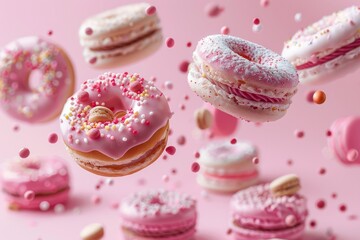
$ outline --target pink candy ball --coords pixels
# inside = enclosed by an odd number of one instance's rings
[[[216,3],[212,2],[211,2],[209,3],[205,6],[205,10],[204,8],[206,14],[210,17],[216,17],[225,9]]]
[[[33,191],[29,190],[24,193],[24,198],[29,201],[32,201],[35,197],[35,193]]]
[[[175,44],[175,42],[173,38],[167,38],[166,40],[166,44],[168,48],[172,48]]]
[[[229,27],[225,26],[224,25],[221,29],[221,34],[227,35],[231,32],[230,31]]]
[[[53,144],[57,142],[58,140],[58,135],[55,133],[51,133],[48,138],[49,143]]]
[[[22,158],[27,158],[30,154],[30,150],[27,148],[22,148],[19,152],[19,156]]]
[[[174,155],[176,152],[176,148],[174,146],[170,146],[165,149],[165,151],[170,155]]]
[[[191,171],[195,173],[199,171],[200,170],[200,166],[199,163],[195,162],[193,162],[191,166]]]
[[[147,7],[145,11],[146,11],[146,14],[150,16],[156,13],[156,9],[157,10],[155,6],[151,6]]]

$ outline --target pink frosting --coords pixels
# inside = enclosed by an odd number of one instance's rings
[[[69,72],[72,71],[71,67],[61,51],[57,46],[38,37],[23,37],[9,44],[0,52],[0,99],[2,108],[13,117],[19,120],[30,122],[40,122],[48,120],[58,114],[59,110],[66,100],[73,86],[73,79]],[[42,77],[40,84],[33,90],[29,85],[29,74],[35,70],[41,71]]]
[[[260,94],[243,91],[238,88],[229,86],[225,84],[218,82],[214,82],[212,83],[218,86],[225,91],[230,94],[234,94],[235,95],[251,101],[259,102],[272,103],[283,103],[288,100],[285,98],[280,98],[270,97],[263,95]]]
[[[344,55],[349,52],[360,46],[360,37],[353,42],[338,49],[330,54],[323,57],[314,62],[312,62],[310,61],[296,67],[297,70],[301,70],[314,67],[325,63],[330,61],[340,56]]]
[[[198,56],[209,66],[216,71],[222,73],[225,77],[230,76],[237,81],[245,81],[249,84],[261,87],[267,87],[271,89],[277,88],[282,89],[296,88],[298,81],[298,77],[295,69],[289,62],[279,55],[259,45],[236,37],[225,35],[211,35],[200,40],[194,54]],[[233,85],[239,84],[234,80]]]
[[[69,189],[69,177],[68,170],[63,160],[57,157],[40,157],[36,158],[18,159],[6,162],[2,171],[1,177],[3,190],[6,194],[9,201],[16,203],[24,208],[38,208],[41,201],[47,201],[51,204],[62,203],[67,200]],[[35,194],[35,198],[33,201],[29,201],[24,198],[24,194],[28,191],[33,191]]]
[[[328,144],[336,156],[339,160],[346,164],[360,164],[360,156],[355,159],[349,159],[348,155],[350,151],[355,151],[360,152],[360,143],[359,139],[360,129],[360,117],[356,116],[350,116],[350,117],[339,119],[335,121],[332,125],[330,129],[332,134],[328,139]]]
[[[233,212],[233,219],[236,224],[244,228],[267,230],[272,230],[287,229],[293,227],[287,225],[285,219],[291,215],[295,218],[294,226],[301,224],[304,222],[308,213],[306,204],[306,200],[302,195],[297,194],[290,196],[276,197],[272,196],[269,190],[269,184],[264,184],[262,185],[254,186],[239,192],[232,197],[231,204]]]
[[[63,137],[67,146],[78,151],[85,152],[98,151],[113,159],[121,158],[128,150],[149,140],[155,132],[166,125],[170,118],[171,114],[168,103],[164,95],[154,86],[153,82],[148,82],[136,74],[132,74],[124,73],[120,74],[110,73],[106,73],[95,79],[91,79],[84,82],[81,86],[79,91],[69,98],[63,109],[60,119],[60,125]],[[88,122],[89,112],[94,106],[104,106],[112,110],[114,114],[125,111],[125,115],[110,121],[99,123],[92,123]]]
[[[197,215],[196,210],[196,201],[189,196],[172,191],[162,190],[153,190],[151,191],[138,192],[122,200],[120,211],[123,221],[123,226],[141,235],[161,235],[164,237],[175,235],[173,239],[177,239],[175,233],[193,231],[195,227]]]

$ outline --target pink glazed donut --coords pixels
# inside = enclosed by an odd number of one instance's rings
[[[235,117],[257,122],[274,121],[284,116],[291,103],[291,97],[296,93],[296,89],[298,82],[298,77],[295,68],[286,60],[277,54],[261,46],[242,39],[231,36],[223,35],[211,35],[200,40],[193,54],[193,62],[189,67],[188,82],[192,90],[205,101],[210,103],[215,107]]]
[[[59,204],[64,204],[67,202],[70,188],[69,183],[69,177],[68,170],[63,159],[56,157],[39,157],[37,158],[18,159],[6,162],[3,167],[1,176],[2,184],[2,188],[8,202],[10,209],[46,210]]]
[[[31,123],[39,123],[52,120],[60,114],[63,105],[68,97],[73,93],[74,87],[74,73],[72,65],[66,53],[59,47],[38,37],[32,36],[18,39],[6,46],[0,53],[0,97],[1,107],[11,116],[19,120]],[[34,71],[39,71],[42,76],[40,82],[37,87],[32,87],[29,80],[31,75]]]
[[[263,184],[248,188],[237,193],[231,198],[232,218],[231,226],[234,240],[259,240],[275,238],[283,238],[289,240],[299,239],[303,233],[305,226],[305,221],[308,214],[306,199],[301,195],[296,193],[296,194],[288,196],[274,197],[270,191],[269,184]]]
[[[178,193],[173,191],[161,190],[146,190],[148,191],[139,192],[125,198],[121,202],[121,206],[120,211],[122,219],[122,229],[126,240],[154,240],[158,239],[165,240],[188,240],[193,239],[195,232],[197,218],[196,201],[188,195]]]
[[[359,68],[360,58],[360,7],[354,6],[324,17],[320,20],[309,26],[296,32],[292,38],[284,44],[282,55],[292,63],[296,68],[298,72],[300,81],[307,84],[325,83],[329,81],[343,76],[347,73]]]
[[[121,74],[109,73],[102,74],[98,78],[86,80],[81,86],[78,92],[73,95],[66,103],[60,118],[60,125],[64,141],[68,150],[78,164],[84,169],[96,174],[106,176],[122,176],[131,174],[144,168],[156,160],[166,147],[169,129],[169,120],[172,114],[164,94],[154,86],[153,82],[147,81],[138,75],[125,72]]]

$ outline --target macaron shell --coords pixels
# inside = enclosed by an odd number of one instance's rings
[[[93,51],[89,49],[85,48],[83,52],[83,55],[87,62],[91,62],[91,59],[96,59],[95,63],[91,63],[91,66],[98,68],[104,68],[104,69],[117,67],[118,66],[127,65],[136,62],[149,56],[156,52],[162,45],[163,36],[161,31],[160,31],[154,35],[144,39],[140,42],[121,48],[117,48],[111,51]]]
[[[32,200],[28,200],[26,199],[22,196],[15,196],[8,194],[4,195],[10,205],[13,207],[14,206],[19,210],[23,209],[32,210],[40,210],[40,203],[45,202],[49,203],[49,207],[51,208],[58,204],[66,204],[69,198],[70,189],[66,189],[66,190],[53,194],[49,193],[49,195],[43,196],[37,196]]]
[[[305,228],[305,224],[303,223],[299,225],[298,226],[286,229],[280,230],[274,230],[268,231],[244,228],[242,228],[233,224],[232,226],[233,234],[233,239],[236,240],[261,240],[275,238],[283,238],[289,240],[295,240],[300,238],[303,234]]]

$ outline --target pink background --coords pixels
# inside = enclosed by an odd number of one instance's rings
[[[113,186],[105,186],[99,190],[95,190],[95,185],[101,178],[79,168],[68,155],[61,140],[52,146],[47,140],[50,132],[59,133],[59,125],[57,120],[44,125],[30,125],[16,122],[1,112],[0,140],[1,148],[1,161],[16,156],[20,148],[25,146],[29,148],[32,156],[56,154],[67,159],[71,168],[73,186],[71,199],[66,212],[58,214],[51,212],[18,212],[8,211],[2,198],[0,198],[0,227],[1,239],[32,240],[50,240],[79,239],[79,233],[82,227],[93,222],[102,222],[105,226],[107,240],[121,239],[119,213],[109,207],[113,202],[117,202],[124,196],[137,189],[155,187],[171,188],[175,185],[181,191],[190,193],[198,199],[199,215],[197,240],[212,240],[227,239],[226,232],[229,219],[228,202],[229,196],[210,195],[206,198],[202,197],[201,190],[195,183],[195,175],[189,170],[194,159],[194,152],[205,143],[194,126],[193,110],[202,106],[202,101],[192,93],[187,85],[186,76],[177,69],[181,60],[190,60],[192,51],[198,40],[207,34],[219,33],[221,27],[225,25],[230,27],[231,34],[259,43],[277,52],[281,52],[283,44],[295,31],[332,12],[358,3],[358,0],[273,0],[268,8],[261,8],[258,0],[217,1],[225,7],[225,11],[217,18],[208,18],[204,12],[204,6],[210,1],[200,0],[159,0],[150,2],[157,6],[162,22],[165,37],[172,36],[176,42],[174,48],[169,49],[164,46],[151,57],[127,67],[112,69],[116,72],[121,71],[137,72],[145,77],[156,76],[158,86],[167,81],[172,81],[175,88],[164,92],[171,98],[170,104],[175,114],[171,122],[173,133],[168,143],[177,146],[176,139],[179,135],[186,135],[187,141],[186,146],[178,146],[176,155],[165,161],[161,159],[142,171],[131,176],[116,179]],[[328,98],[324,105],[309,104],[306,100],[306,93],[313,88],[301,86],[288,113],[282,120],[257,127],[253,124],[242,122],[234,137],[254,141],[261,150],[260,166],[263,180],[270,179],[293,171],[301,176],[303,187],[302,191],[308,198],[310,213],[309,219],[317,222],[316,228],[307,227],[306,239],[326,239],[326,232],[331,229],[340,239],[354,240],[360,237],[359,219],[352,219],[360,214],[360,196],[358,184],[360,180],[360,166],[346,166],[325,154],[326,138],[325,132],[333,121],[339,117],[360,113],[358,106],[360,99],[358,92],[360,71],[357,71],[326,85],[320,86],[327,94]],[[90,68],[82,58],[82,50],[79,44],[78,29],[83,19],[98,12],[134,1],[116,0],[92,0],[62,1],[30,0],[0,1],[0,24],[1,28],[0,47],[17,38],[28,35],[40,35],[61,45],[69,54],[75,66],[78,86],[84,80],[98,75],[101,71]],[[252,20],[256,17],[260,17],[263,28],[259,33],[252,33]],[[322,210],[316,209],[316,201],[321,198],[326,200],[327,206]],[[102,201],[98,206],[91,203],[91,197],[96,194],[102,197]],[[305,137],[301,140],[293,136],[296,129],[305,131]],[[293,20],[296,12],[302,13],[303,20],[298,23]],[[338,206],[343,203],[347,205],[347,212],[340,212]],[[164,174],[169,175],[170,179],[168,183],[161,181]],[[15,124],[20,124],[20,130],[16,133],[12,129]],[[326,174],[321,176],[318,172],[322,167],[326,168]],[[147,183],[142,187],[137,183],[143,178]],[[186,111],[180,110],[179,104],[186,104]],[[286,165],[288,158],[293,160],[293,166]],[[170,174],[172,167],[177,169],[177,175]],[[186,41],[192,41],[193,47],[187,48]],[[338,193],[336,200],[331,197],[331,193]],[[49,30],[53,31],[53,36],[46,36]],[[189,101],[184,100],[184,95],[189,95]]]

